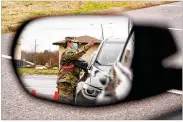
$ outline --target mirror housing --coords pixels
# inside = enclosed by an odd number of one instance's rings
[[[163,59],[175,53],[177,50],[174,40],[170,32],[167,28],[168,27],[161,27],[150,25],[146,25],[142,24],[134,24],[133,27],[132,31],[129,33],[134,33],[134,53],[131,66],[127,68],[132,69],[133,79],[131,90],[128,95],[124,101],[133,100],[137,100],[145,98],[159,94],[165,92],[170,89],[174,88],[175,89],[182,89],[182,69],[172,69],[163,67],[162,62]],[[14,43],[12,49],[12,55],[13,59],[12,61],[14,68],[19,80],[22,81],[22,80],[16,66],[15,59],[14,60],[15,54],[16,43],[20,38],[20,36],[29,23],[33,23],[31,22],[35,20],[30,20],[26,22],[18,29],[18,30],[15,36]],[[84,61],[79,61],[78,65],[79,65],[88,71],[86,68],[89,67],[90,68],[95,63],[93,62],[88,66],[88,64]],[[92,82],[90,76],[93,76],[91,75],[85,79],[89,81],[87,83],[91,83]],[[87,86],[85,82],[82,82],[81,89],[85,86]],[[98,93],[98,92],[103,89],[99,88],[96,88],[97,90],[93,93]],[[27,91],[31,93],[30,89],[29,91],[25,88],[25,84],[21,82],[26,91]],[[116,70],[120,71],[120,66],[116,66]],[[122,54],[121,52],[119,57],[123,57],[124,50]],[[85,98],[81,100],[86,100],[85,103],[89,102]],[[95,78],[101,74],[97,73]],[[91,57],[95,59],[95,55]],[[42,96],[47,99],[48,98],[43,95]],[[96,107],[96,104],[91,105]],[[39,19],[43,21],[44,18]],[[178,82],[171,82],[175,80]],[[91,87],[90,85],[88,85],[89,89]],[[95,101],[93,101],[90,103],[95,103]],[[77,96],[83,96],[81,94]],[[102,44],[98,47],[100,48]],[[94,88],[97,86],[92,86]],[[128,41],[127,43],[124,45],[127,45]],[[98,53],[96,53],[97,57]],[[95,100],[95,98],[91,98],[93,99]],[[119,61],[118,58],[117,61]],[[59,99],[55,100],[56,101]]]
[[[159,27],[151,25],[146,25],[142,24],[134,24],[134,35],[135,39],[134,48],[134,53],[131,66],[133,73],[133,81],[132,90],[131,90],[129,95],[126,100],[137,100],[145,98],[152,96],[157,95],[171,89],[181,89],[182,83],[182,69],[165,68],[162,64],[162,61],[167,57],[177,52],[177,48],[175,43],[175,39],[172,36],[172,35],[166,26],[162,27]]]

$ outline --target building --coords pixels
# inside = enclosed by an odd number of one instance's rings
[[[83,57],[87,62],[89,60],[91,55],[92,55],[94,51],[96,51],[101,42],[101,40],[97,39],[96,38],[85,35],[86,36],[80,36],[75,38],[79,41],[80,44],[81,42],[81,46],[82,46],[88,43],[89,41],[94,40],[95,41],[95,45],[87,51],[87,52]],[[63,41],[54,42],[53,45],[58,45],[59,47],[59,61],[60,63],[61,55],[65,49],[64,49],[63,45],[65,42],[65,40],[61,40]],[[60,68],[60,64],[59,62],[59,66]]]
[[[21,60],[21,41],[19,41],[21,40],[17,41],[15,49],[14,59],[17,60]]]
[[[23,67],[23,61],[21,59],[21,42],[19,39],[16,43],[16,45],[14,53],[14,57],[15,63],[17,68],[19,68]]]
[[[34,66],[34,63],[33,63],[29,61],[27,61],[23,58],[21,57],[24,57],[24,54],[22,54],[21,46],[21,42],[19,39],[16,44],[15,50],[14,53],[15,51],[14,56],[15,63],[17,68],[21,68],[27,65],[32,66],[30,67]]]

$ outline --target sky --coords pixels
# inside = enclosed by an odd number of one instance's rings
[[[38,52],[46,50],[55,51],[59,49],[58,45],[54,45],[51,43],[63,40],[67,36],[77,36],[75,37],[87,35],[98,39],[102,39],[102,29],[103,27],[104,39],[106,39],[111,37],[116,38],[127,38],[128,32],[128,19],[124,17],[120,16],[88,16],[84,15],[82,16],[54,17],[50,17],[42,18],[32,21],[31,23],[27,25],[20,36],[19,40],[21,44],[21,49],[27,51],[35,51],[35,39],[36,41],[36,51]]]

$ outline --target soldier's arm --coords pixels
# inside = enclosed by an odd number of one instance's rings
[[[77,59],[83,56],[92,46],[91,46],[88,44],[85,45],[78,49],[78,50],[75,55],[75,56]]]
[[[76,51],[77,50],[70,49],[66,51],[66,57],[65,55],[66,60],[76,60],[83,56],[86,52],[87,51],[95,44],[93,43],[95,42],[91,41],[89,43],[83,46]]]
[[[94,44],[94,40],[90,41],[89,43],[82,47],[78,49],[78,52],[76,53],[76,57],[79,58],[87,52],[85,51],[88,51]]]
[[[86,52],[87,51],[89,50],[91,46],[88,44],[86,45],[85,45],[77,50],[77,51],[73,49],[70,49],[66,51],[64,58],[64,60],[76,60],[83,56]]]

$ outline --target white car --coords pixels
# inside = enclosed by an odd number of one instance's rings
[[[44,66],[40,65],[36,65],[35,69],[48,69]]]
[[[59,67],[54,67],[51,69],[57,70],[58,68]]]

